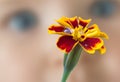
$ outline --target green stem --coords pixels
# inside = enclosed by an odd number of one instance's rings
[[[77,45],[76,46],[70,53],[64,55],[64,70],[62,78],[62,81],[60,82],[66,82],[67,79],[74,68],[78,62],[82,51],[82,49],[79,44]]]
[[[66,82],[67,79],[70,73],[70,71],[66,70],[64,70],[62,80],[61,82]]]
[[[65,53],[64,56],[64,62],[63,63],[65,67],[66,60],[68,55],[68,54],[69,53]]]

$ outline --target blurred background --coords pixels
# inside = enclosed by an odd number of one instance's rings
[[[94,55],[90,55],[86,53],[83,51],[78,64],[74,70],[71,74],[70,79],[69,77],[68,82],[120,82],[120,57],[119,52],[120,46],[119,42],[120,42],[119,34],[120,30],[120,0],[0,0],[0,82],[60,82],[61,80],[63,69],[63,54],[56,46],[56,41],[58,37],[57,35],[49,35],[47,31],[48,27],[52,24],[55,23],[55,20],[63,16],[71,17],[78,16],[83,17],[81,18],[87,19],[91,18],[92,20],[91,24],[95,23],[99,25],[100,29],[108,34],[110,39],[109,40],[105,40],[105,46],[107,47],[107,51],[106,54],[101,56],[97,51]]]

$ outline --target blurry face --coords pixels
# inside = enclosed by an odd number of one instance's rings
[[[93,7],[92,7],[96,0],[0,0],[0,74],[0,82],[57,82],[59,81],[62,74],[62,61],[63,53],[57,53],[60,52],[55,45],[57,37],[50,35],[48,35],[47,30],[48,26],[53,23],[54,23],[54,20],[59,18],[62,16],[66,16],[71,17],[76,16],[80,16],[86,19],[91,18],[92,18],[93,23],[97,23],[101,29],[101,30],[105,32],[109,35],[110,39],[110,40],[105,43],[107,47],[107,55],[103,56],[96,55],[92,56],[88,55],[82,55],[81,58],[80,65],[75,71],[71,78],[71,82],[97,82],[96,79],[97,78],[101,77],[99,81],[103,82],[103,80],[106,82],[115,82],[111,80],[110,81],[106,80],[106,78],[110,78],[114,76],[114,78],[118,77],[118,75],[115,76],[116,72],[118,72],[120,67],[118,64],[120,62],[119,59],[119,52],[120,44],[119,46],[120,39],[116,37],[119,37],[120,23],[119,25],[120,18],[119,13],[120,15],[119,6],[119,0],[114,0],[114,4],[117,6],[110,16],[106,17],[102,16],[102,13],[100,13],[100,16],[93,11],[91,14],[91,12],[97,6]],[[96,76],[96,78],[93,77]],[[112,62],[113,64],[110,63]]]
[[[61,8],[60,4],[62,4],[62,2],[57,0],[53,1],[55,0],[48,1],[50,0],[0,0],[0,73],[1,71],[0,78],[0,82],[37,82],[40,80],[43,82],[48,82],[49,77],[46,77],[49,76],[47,65],[48,67],[49,65],[49,70],[51,69],[50,67],[55,64],[56,65],[55,59],[59,58],[58,62],[60,59],[56,54],[56,52],[53,53],[52,50],[56,49],[55,44],[55,39],[48,35],[47,30],[48,26],[53,22],[55,17],[56,19],[62,16],[63,15],[63,11]],[[54,79],[54,77],[50,77],[52,79]],[[55,82],[57,82],[56,80],[59,78],[56,78]],[[45,75],[43,75],[43,71],[45,74]],[[42,81],[42,78],[43,79],[45,80]],[[54,57],[53,55],[54,53]],[[47,75],[46,74],[47,73],[48,73]]]

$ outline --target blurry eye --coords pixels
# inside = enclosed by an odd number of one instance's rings
[[[92,14],[92,15],[100,17],[105,17],[109,16],[113,13],[115,8],[115,4],[110,0],[97,0],[99,1],[95,1],[90,8],[91,8],[90,11]]]
[[[16,13],[9,19],[9,23],[10,27],[13,27],[11,28],[16,29],[22,31],[27,30],[34,27],[37,23],[37,19],[35,14],[34,14],[30,11],[21,11]]]

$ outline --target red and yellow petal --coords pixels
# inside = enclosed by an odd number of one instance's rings
[[[71,28],[75,29],[74,28],[78,27],[79,23],[78,18],[77,20],[77,16],[71,18],[63,17],[61,19],[57,20],[58,23],[62,25],[67,27]]]
[[[101,48],[103,44],[104,44],[102,39],[98,38],[87,38],[82,42],[80,42],[80,44],[85,51],[91,54],[94,54],[95,52],[95,50],[97,50]]]
[[[96,37],[100,32],[100,30],[97,24],[94,24],[88,28],[85,32],[87,35],[87,37]]]
[[[72,28],[72,26],[69,20],[69,18],[63,16],[63,17],[57,20],[56,21],[61,25],[68,28]]]
[[[97,24],[94,24],[88,28],[85,32],[86,36],[89,37],[99,37],[107,39],[109,39],[108,35],[105,33],[100,31],[100,30]]]
[[[79,22],[78,21],[77,16],[74,17],[69,19],[70,23],[71,24],[73,28],[77,28],[79,26]]]
[[[106,51],[106,49],[104,45],[99,49],[99,50],[101,54],[104,54]]]
[[[65,28],[64,26],[59,26],[61,25],[57,26],[59,25],[52,25],[47,29],[51,32],[63,32]]]
[[[79,18],[79,25],[80,25],[84,28],[88,26],[88,25],[91,21],[91,19],[85,20],[80,17]]]
[[[69,33],[65,32],[66,28],[63,26],[58,25],[60,26],[57,25],[51,25],[48,29],[48,33],[51,34],[56,34],[63,35],[72,36],[71,33]]]
[[[78,42],[79,41],[75,41],[72,36],[61,36],[58,40],[57,44],[58,48],[59,48],[67,53],[69,53],[74,47],[74,45],[75,47]]]
[[[109,39],[108,35],[106,33],[102,32],[101,31],[98,35],[98,37],[105,38],[105,39]]]

